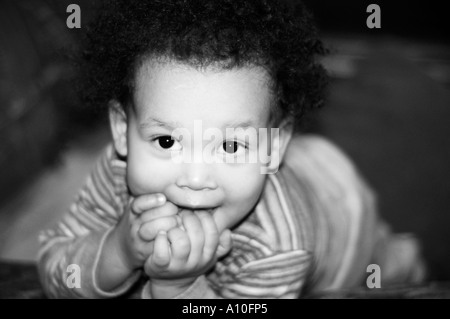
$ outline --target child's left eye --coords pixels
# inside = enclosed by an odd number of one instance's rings
[[[230,154],[236,153],[236,152],[238,148],[238,143],[234,141],[227,141],[225,142],[224,142],[222,146],[223,146],[224,151]]]
[[[246,146],[236,141],[225,141],[222,145],[223,150],[227,153],[230,154],[236,154],[238,151],[239,147],[244,148],[246,148]]]
[[[163,149],[167,150],[171,149],[172,150],[177,150],[181,149],[181,145],[174,139],[170,136],[162,136],[155,138],[154,141],[157,141],[159,146]]]

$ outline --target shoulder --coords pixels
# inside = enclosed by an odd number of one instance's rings
[[[355,168],[349,157],[334,143],[324,137],[318,135],[314,135],[302,135],[293,137],[287,149],[284,161],[285,164],[293,168],[298,167],[300,163],[309,162],[313,165],[326,167],[332,170],[335,169],[345,169],[345,171],[353,173],[355,172]]]
[[[314,135],[305,135],[293,139],[286,154],[284,165],[286,165],[285,169],[280,169],[281,178],[291,181],[290,185],[301,185],[297,187],[304,195],[301,200],[309,203],[308,215],[311,219],[315,234],[313,249],[317,267],[312,276],[319,281],[315,284],[331,287],[339,287],[348,282],[355,265],[367,260],[371,243],[370,234],[373,230],[377,214],[375,193],[364,179],[351,159],[338,147],[330,141],[322,137]],[[299,201],[296,196],[291,196],[293,202]]]
[[[113,146],[109,144],[104,147],[104,148],[96,162],[83,188],[80,193],[78,202],[83,203],[85,207],[97,208],[101,207],[106,209],[107,207],[111,210],[119,210],[124,206],[127,201],[126,168],[126,162],[118,158]]]
[[[329,140],[318,135],[304,135],[294,137],[290,143],[284,159],[284,163],[295,176],[304,181],[307,181],[322,196],[341,198],[345,195],[347,196],[359,194],[363,191],[373,192],[365,181],[354,163],[346,153],[335,144]]]

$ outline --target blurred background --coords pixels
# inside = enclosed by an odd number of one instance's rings
[[[312,10],[330,54],[322,61],[332,77],[326,105],[317,118],[309,123],[308,130],[326,136],[342,148],[353,160],[378,194],[380,213],[392,226],[395,232],[412,232],[421,240],[424,255],[430,268],[430,280],[445,281],[450,279],[450,156],[450,44],[447,30],[444,26],[446,12],[441,5],[420,1],[372,1],[381,7],[381,29],[369,29],[366,25],[368,1],[305,0],[306,6]],[[96,159],[110,138],[106,120],[84,109],[77,100],[73,80],[75,72],[66,56],[77,47],[81,34],[97,5],[97,1],[79,0],[0,0],[0,168],[0,260],[35,261],[38,248],[37,236],[40,230],[54,225],[73,200]],[[81,29],[68,29],[66,8],[71,2],[81,6]]]

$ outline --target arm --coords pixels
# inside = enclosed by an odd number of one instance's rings
[[[113,168],[113,151],[110,146],[98,163],[79,194],[75,203],[71,206],[69,211],[55,228],[44,232],[40,235],[41,248],[39,254],[39,270],[43,286],[48,295],[52,297],[75,297],[96,298],[117,296],[127,291],[136,282],[140,275],[138,271],[131,273],[124,269],[117,258],[117,254],[111,254],[111,233],[122,215],[124,207],[123,200],[119,193],[123,190],[125,171],[118,161]],[[104,260],[105,255],[112,259],[111,263],[117,266],[107,268],[123,278],[121,285],[117,285],[116,289],[109,291],[101,290],[96,281],[97,269]],[[81,275],[81,289],[67,287],[66,282],[68,276],[67,267],[72,264],[80,265]],[[123,185],[120,183],[123,178]]]
[[[211,273],[201,275],[189,286],[184,291],[172,297],[176,299],[218,299],[225,298],[230,299],[253,298],[297,298],[303,286],[311,265],[311,255],[303,250],[297,250],[282,252],[274,252],[269,247],[256,242],[243,234],[233,233],[233,248],[228,256],[217,262]],[[142,298],[148,299],[156,297],[152,295],[152,285],[151,280],[146,285],[142,293]]]
[[[207,278],[200,278],[197,283],[192,289],[181,295],[177,298],[216,298],[239,299],[291,299],[298,298],[305,283],[310,266],[311,258],[310,254],[304,251],[298,250],[297,251],[281,252],[275,252],[270,256],[265,257],[248,262],[235,271],[219,272],[214,272]],[[239,263],[239,259],[234,262]]]
[[[311,250],[314,251],[316,266],[312,275],[314,292],[322,290],[350,288],[364,284],[367,277],[366,267],[373,263],[380,265],[383,283],[420,282],[424,277],[426,270],[420,254],[420,244],[411,234],[393,234],[388,226],[379,216],[376,194],[347,155],[329,141],[320,136],[305,135],[292,140],[284,162],[289,168],[287,176],[295,176],[301,183],[297,192],[303,193],[309,200],[316,231],[321,235],[316,236]],[[296,185],[295,181],[289,185]]]

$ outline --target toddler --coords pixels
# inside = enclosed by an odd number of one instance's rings
[[[423,277],[423,269],[413,237],[391,235],[388,228],[377,217],[373,194],[344,154],[322,137],[301,134],[303,115],[322,104],[326,74],[315,58],[325,52],[309,15],[301,4],[293,9],[281,1],[207,0],[116,0],[107,2],[89,29],[83,57],[83,93],[89,106],[108,111],[112,140],[68,212],[55,228],[42,232],[39,266],[43,286],[50,297],[108,298],[121,296],[145,298],[292,298],[329,289],[349,288],[365,282],[367,266],[373,262],[381,266],[383,284],[395,279],[417,281]],[[80,289],[66,286],[68,265],[77,264],[81,271]]]

